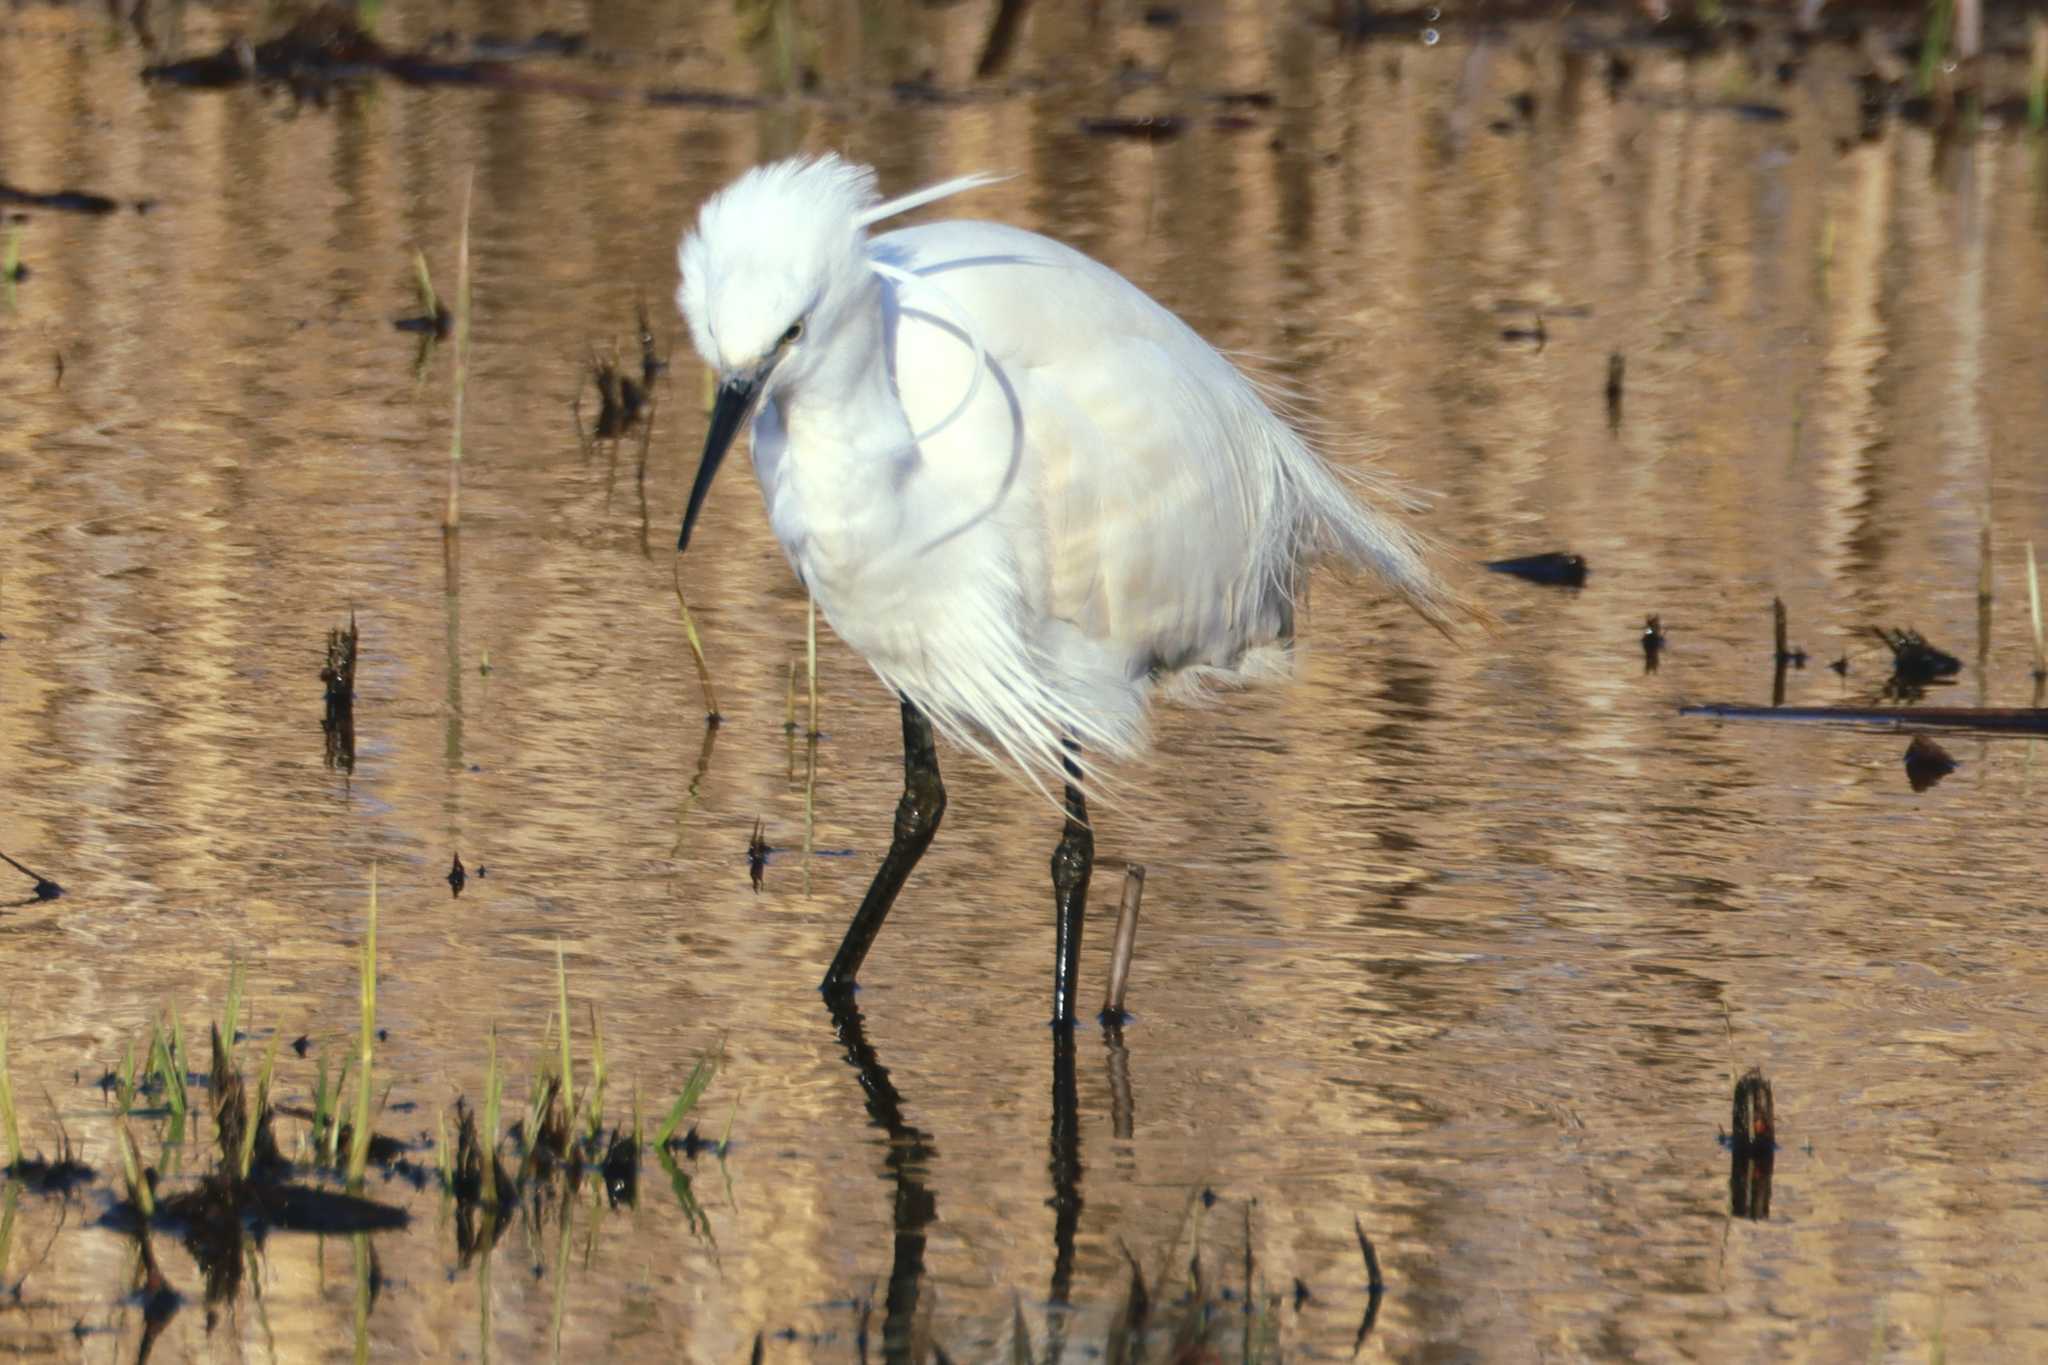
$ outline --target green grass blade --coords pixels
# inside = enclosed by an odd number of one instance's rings
[[[138,1151],[132,1135],[124,1119],[117,1124],[117,1145],[131,1199],[145,1218],[152,1217],[154,1212],[153,1195],[144,1175]]]
[[[575,1093],[572,1071],[572,1057],[570,1037],[570,1020],[564,956],[560,940],[556,943],[559,1034],[560,1060],[560,1093],[567,1118],[567,1127],[573,1130],[576,1118],[574,1109]]]
[[[489,1034],[483,1134],[482,1139],[482,1203],[495,1208],[498,1198],[496,1183],[496,1158],[501,1097],[501,1083],[498,1069],[495,1029],[493,1025]]]
[[[658,1131],[655,1140],[656,1147],[665,1147],[683,1120],[692,1110],[708,1085],[715,1070],[715,1056],[707,1055],[697,1063]]]
[[[229,1070],[233,1068],[234,1052],[244,985],[243,968],[238,962],[231,966],[230,980],[227,991],[221,1030],[221,1045],[224,1063]]]
[[[591,1020],[593,1032],[592,1081],[584,1106],[588,1118],[590,1131],[593,1138],[602,1132],[603,1106],[606,1078],[606,1064],[600,1016],[594,1002],[591,1007]]]
[[[8,1024],[5,1016],[0,1016],[0,1122],[4,1122],[10,1168],[19,1165],[23,1155],[19,1134],[16,1108],[12,1089],[10,1065],[8,1054]]]
[[[363,945],[361,963],[361,1026],[358,1055],[358,1082],[357,1101],[347,1179],[351,1187],[360,1186],[366,1169],[370,1130],[376,990],[376,934],[378,913],[377,870],[374,864],[371,872],[367,930]]]
[[[280,1036],[274,1033],[261,1070],[254,1104],[244,1127],[238,1164],[239,1176],[244,1182],[249,1178],[257,1132],[261,1126],[268,1102],[268,1095],[272,1080]]]

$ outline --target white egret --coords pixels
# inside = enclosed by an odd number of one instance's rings
[[[1080,930],[1093,851],[1078,755],[1120,760],[1142,748],[1147,697],[1158,683],[1249,680],[1284,664],[1307,571],[1325,557],[1367,570],[1441,628],[1474,610],[1434,573],[1420,539],[1330,467],[1234,365],[1167,309],[1108,267],[1047,237],[998,223],[950,220],[869,237],[872,224],[993,180],[974,174],[880,203],[872,171],[827,154],[754,168],[706,202],[680,247],[680,304],[697,350],[718,378],[710,427],[678,539],[682,554],[719,465],[742,425],[752,418],[752,458],[774,533],[830,624],[902,699],[906,778],[890,848],[821,986],[830,997],[846,994],[901,885],[933,837],[945,806],[932,729],[1038,783],[1061,782],[1067,821],[1052,862],[1056,916],[1054,1023],[1072,1024]]]

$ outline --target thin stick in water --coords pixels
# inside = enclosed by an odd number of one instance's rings
[[[809,597],[807,611],[807,641],[806,656],[809,693],[809,718],[808,739],[817,740],[820,736],[818,720],[819,702],[817,671],[817,611],[814,597]]]
[[[1101,1018],[1106,1023],[1122,1022],[1126,1017],[1124,1005],[1146,872],[1143,865],[1128,865],[1117,915],[1107,987]]]
[[[2029,541],[2027,547],[2027,563],[2029,598],[2034,647],[2034,677],[2037,681],[2048,679],[2048,640],[2044,640],[2043,616],[2038,567],[2033,542]]]
[[[470,282],[469,241],[473,171],[465,179],[462,213],[458,246],[457,294],[455,302],[454,412],[450,452],[448,492],[443,524],[445,532],[457,530],[460,525],[460,487],[463,441],[464,409],[470,316]]]
[[[679,553],[674,561],[673,583],[687,640],[703,693],[707,725],[715,727],[721,723],[722,718],[702,644],[686,602],[681,581],[681,557]]]

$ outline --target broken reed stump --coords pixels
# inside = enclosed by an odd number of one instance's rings
[[[1105,999],[1100,1018],[1105,1024],[1120,1024],[1129,1018],[1123,1007],[1134,948],[1137,925],[1146,872],[1143,865],[1128,865],[1117,917]]]
[[[1661,626],[1660,615],[1647,615],[1641,637],[1641,645],[1644,656],[1644,672],[1649,673],[1659,671],[1661,653],[1668,640]]]
[[[1736,1084],[1733,1097],[1729,1139],[1731,1152],[1730,1187],[1730,1215],[1756,1221],[1769,1216],[1772,1170],[1776,1148],[1774,1102],[1772,1087],[1759,1068],[1752,1067]]]
[[[328,767],[352,773],[355,760],[355,743],[353,712],[359,632],[352,608],[347,627],[331,629],[328,634],[326,662],[319,676],[325,685],[324,712],[322,726],[325,737],[325,760]]]

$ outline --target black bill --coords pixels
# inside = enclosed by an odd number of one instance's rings
[[[677,553],[683,553],[717,470],[741,428],[750,417],[760,386],[753,378],[733,377],[719,387],[711,414],[709,430],[678,538]]]

